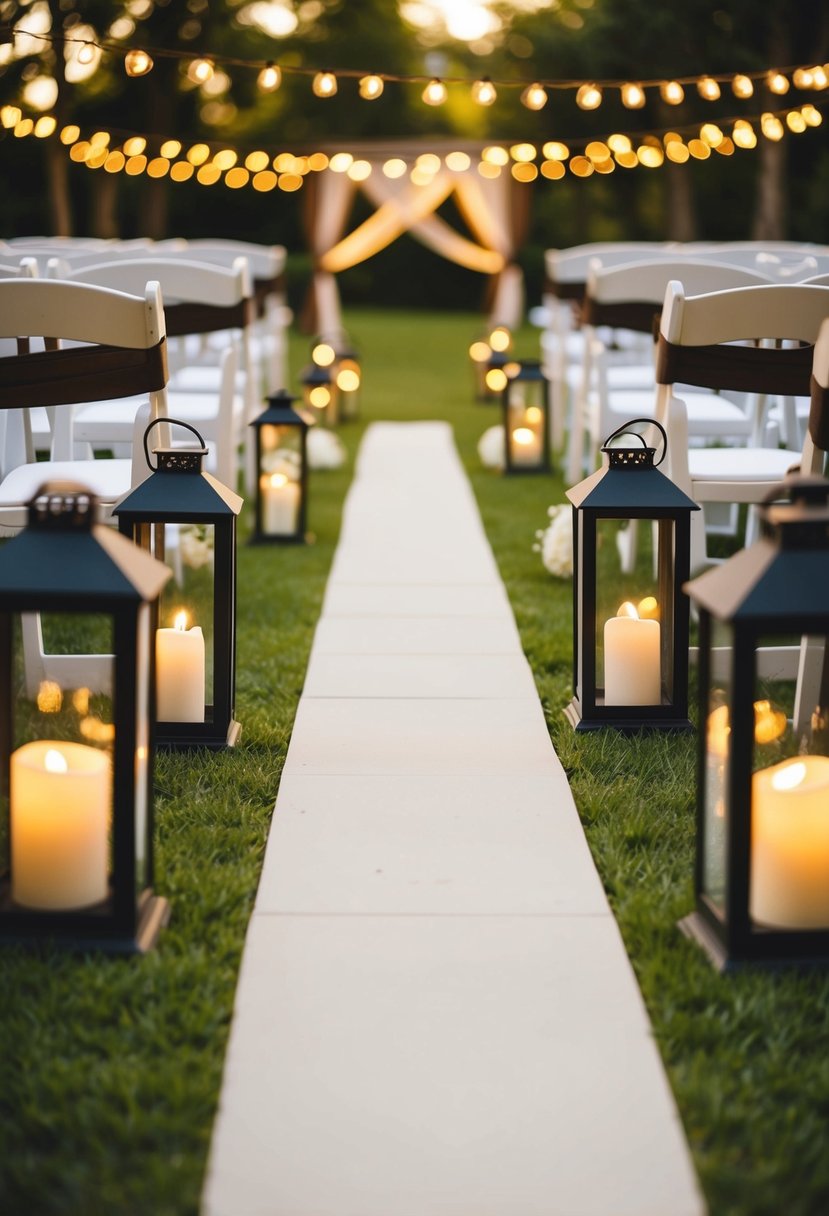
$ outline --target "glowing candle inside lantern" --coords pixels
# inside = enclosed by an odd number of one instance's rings
[[[270,535],[290,535],[296,532],[300,490],[298,483],[289,479],[285,474],[279,473],[263,474],[260,480],[260,488],[262,499],[262,519],[263,531]]]
[[[156,635],[157,704],[157,720],[168,722],[205,722],[205,645],[202,629],[198,627],[186,628],[186,614],[180,611],[175,618],[175,627],[158,629]]]
[[[110,759],[104,751],[80,744],[39,739],[21,746],[12,754],[10,764],[10,814],[12,899],[21,906],[42,910],[70,910],[95,905],[108,897],[108,829],[110,813]]]
[[[829,929],[829,757],[815,755],[793,757],[754,773],[752,780],[750,912],[752,919],[761,924],[791,929]]]
[[[661,703],[661,632],[659,621],[641,619],[634,604],[626,601],[620,607],[616,616],[606,621],[604,628],[604,705],[656,705]]]
[[[537,432],[529,427],[523,426],[515,428],[512,432],[512,464],[517,465],[535,465],[539,463],[541,452],[541,437]]]

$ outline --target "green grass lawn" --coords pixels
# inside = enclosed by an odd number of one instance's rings
[[[360,311],[347,320],[365,364],[364,416],[341,431],[351,455],[347,469],[313,474],[309,518],[317,543],[306,547],[240,549],[237,715],[243,726],[242,746],[227,754],[162,755],[157,766],[157,887],[172,903],[172,920],[154,952],[142,958],[67,957],[45,950],[0,952],[0,1212],[14,1216],[188,1216],[197,1211],[244,933],[252,905],[271,815],[358,440],[370,419],[444,418],[451,423],[506,584],[558,753],[568,772],[590,845],[640,981],[713,1216],[817,1216],[829,1210],[829,976],[818,972],[718,976],[675,926],[692,905],[694,739],[665,735],[629,739],[610,732],[575,736],[561,714],[571,694],[571,585],[547,575],[531,545],[549,504],[564,497],[556,477],[505,479],[481,468],[475,451],[478,437],[497,417],[496,409],[474,403],[465,349],[481,327],[475,316]],[[295,375],[307,356],[306,340],[294,339],[292,365]],[[536,354],[538,337],[528,330],[519,337],[519,353]]]

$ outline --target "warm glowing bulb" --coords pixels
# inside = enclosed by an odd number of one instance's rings
[[[829,86],[829,77],[823,65],[819,65],[811,69],[812,77],[812,88],[816,90],[822,90]]]
[[[786,116],[786,124],[793,133],[801,133],[806,130],[807,125],[806,121],[801,112],[797,110],[792,110]]]
[[[807,104],[801,107],[801,112],[808,126],[816,127],[822,124],[822,114],[812,104]]]
[[[333,96],[337,93],[337,80],[333,73],[327,71],[317,72],[313,79],[312,86],[313,93],[318,97],[323,98],[329,98]]]
[[[406,162],[400,158],[391,158],[383,164],[383,174],[390,179],[395,179],[404,175],[407,169]]]
[[[640,600],[637,606],[638,616],[642,619],[646,619],[655,620],[659,618],[659,607],[657,599],[653,596],[647,596]]]
[[[485,378],[486,385],[491,392],[501,392],[507,385],[508,379],[504,371],[498,368],[492,368],[487,371]]]
[[[742,99],[750,98],[754,92],[754,86],[752,80],[747,76],[742,74],[738,74],[733,77],[731,84],[732,90],[735,96]]]
[[[186,631],[187,625],[187,616],[186,612],[182,610],[175,615],[174,622],[174,628],[178,631]]]
[[[766,77],[766,86],[773,94],[782,95],[789,91],[790,84],[788,78],[778,71],[770,71]]]
[[[543,412],[539,406],[529,406],[525,412],[525,418],[527,422],[534,425],[540,423],[543,418]]]
[[[530,428],[522,427],[518,427],[512,433],[513,441],[520,446],[527,446],[535,443],[535,434]]]
[[[471,91],[473,100],[478,104],[484,106],[488,106],[493,104],[497,97],[497,91],[489,78],[484,78],[474,82]]]
[[[699,94],[703,99],[711,101],[719,99],[721,94],[720,87],[716,80],[709,76],[703,76],[697,83],[697,89]]]
[[[312,351],[312,358],[315,364],[321,367],[326,367],[331,365],[334,361],[336,357],[336,353],[333,347],[329,343],[321,342],[316,344]]]
[[[676,105],[681,104],[684,99],[685,94],[682,85],[678,82],[673,80],[664,82],[660,86],[660,95],[663,101],[671,105]]]
[[[323,386],[317,386],[312,388],[309,394],[309,403],[314,407],[320,409],[325,409],[330,404],[331,396],[329,389]]]
[[[700,138],[712,148],[717,148],[724,138],[722,130],[716,124],[710,123],[705,123],[700,129]]]
[[[92,63],[95,58],[95,48],[94,44],[85,41],[80,48],[77,55],[77,60],[79,64],[87,65]]]
[[[528,86],[523,91],[521,95],[521,102],[527,108],[533,111],[540,111],[547,104],[548,96],[546,90],[537,82]]]
[[[52,773],[68,773],[68,763],[64,754],[57,750],[50,748],[45,752],[43,764],[46,771]]]
[[[360,382],[360,376],[356,371],[350,368],[343,368],[338,374],[336,378],[337,387],[343,392],[352,392],[359,388]]]
[[[489,336],[489,344],[492,350],[498,352],[504,352],[509,349],[512,341],[510,331],[504,326],[497,326],[491,332]]]
[[[448,94],[445,84],[439,78],[434,78],[425,86],[422,96],[423,103],[433,106],[437,106],[441,105],[446,101]]]
[[[26,82],[23,89],[23,98],[26,104],[33,109],[40,111],[50,110],[57,103],[58,93],[58,83],[53,77],[46,75],[40,75]]]
[[[0,110],[0,122],[5,129],[13,129],[20,121],[22,117],[22,113],[19,107],[11,105],[4,105]]]
[[[591,83],[585,83],[579,87],[576,96],[576,102],[579,107],[585,110],[592,110],[598,108],[602,100],[602,89]]]
[[[744,120],[738,120],[734,125],[732,132],[732,140],[739,148],[748,149],[756,147],[757,141],[756,135],[750,123]]]
[[[209,81],[213,77],[215,69],[211,60],[204,58],[199,58],[191,61],[187,71],[188,78],[195,84],[202,85]]]
[[[257,80],[258,86],[261,91],[268,93],[273,92],[279,88],[282,80],[282,73],[280,68],[276,65],[269,63],[259,72]]]
[[[642,108],[645,104],[646,98],[644,90],[639,83],[629,83],[622,84],[621,91],[621,99],[624,106],[630,109],[637,109]]]
[[[792,82],[797,89],[812,89],[814,80],[811,69],[799,68],[792,73]]]
[[[381,77],[374,74],[370,74],[361,78],[359,82],[359,91],[360,97],[366,100],[373,100],[379,98],[382,94],[384,90],[384,83]]]
[[[761,116],[761,127],[763,135],[768,139],[775,142],[779,141],[783,138],[784,132],[784,128],[779,118],[772,113],[766,112]]]
[[[755,742],[759,744],[767,744],[773,742],[782,736],[787,731],[788,721],[784,711],[773,709],[771,701],[763,699],[754,702],[755,724]]]
[[[488,362],[491,352],[491,348],[487,342],[481,341],[476,341],[471,344],[469,348],[469,356],[473,362],[482,363]]]

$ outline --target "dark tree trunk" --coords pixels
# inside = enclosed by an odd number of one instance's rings
[[[697,224],[692,175],[688,166],[665,160],[667,201],[666,239],[673,241],[691,241],[697,238]],[[674,124],[681,125],[685,122],[683,107],[670,106],[661,100],[658,103],[658,120],[661,127],[668,128]]]
[[[787,175],[788,156],[787,137],[775,142],[758,135],[759,169],[755,212],[752,235],[755,240],[776,240],[785,239],[787,232],[787,206],[788,202]],[[790,62],[791,42],[787,26],[779,16],[771,24],[768,41],[768,55],[767,62],[771,65],[784,65]],[[780,107],[781,99],[764,88],[762,92],[764,110],[773,110]]]
[[[118,186],[118,176],[100,169],[95,172],[91,199],[92,215],[92,234],[96,237],[107,239],[116,238],[120,236],[117,212]]]

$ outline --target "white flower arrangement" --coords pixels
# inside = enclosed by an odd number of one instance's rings
[[[544,565],[549,572],[558,578],[571,578],[573,574],[573,548],[572,509],[569,503],[551,505],[548,509],[549,523],[546,529],[536,531],[536,543],[533,547],[534,551],[539,552]]]
[[[483,465],[488,468],[500,469],[504,467],[505,461],[505,454],[504,431],[503,425],[499,424],[490,427],[483,434],[478,443],[477,449],[479,457]]]
[[[307,452],[309,467],[313,469],[333,469],[341,467],[346,458],[346,452],[341,440],[335,432],[319,426],[314,426],[309,431],[307,437]]]
[[[204,525],[182,525],[179,534],[179,550],[183,564],[193,569],[198,569],[204,566],[212,565],[214,557],[213,540],[212,532]]]
[[[269,474],[280,474],[290,481],[298,481],[300,476],[300,469],[301,459],[299,453],[290,449],[278,448],[262,457],[262,465],[265,472]]]

